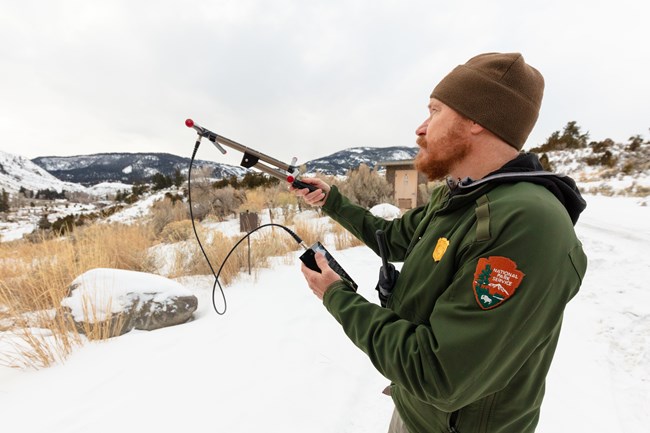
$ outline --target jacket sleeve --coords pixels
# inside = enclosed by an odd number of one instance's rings
[[[379,372],[408,393],[449,413],[504,388],[534,353],[547,344],[553,333],[558,332],[565,304],[576,293],[586,266],[586,259],[575,236],[565,230],[572,230],[569,219],[532,202],[526,210],[527,203],[504,218],[492,228],[491,240],[471,243],[457,255],[458,269],[445,291],[435,304],[427,323],[417,324],[402,318],[392,311],[368,302],[341,282],[334,283],[325,294],[324,304],[341,325],[351,340],[367,354]],[[479,259],[495,256],[506,257],[514,261],[525,276],[514,295],[496,308],[485,310],[481,308],[474,293],[475,275]],[[549,224],[559,218],[565,224]],[[542,231],[531,227],[546,227]]]
[[[400,218],[389,221],[375,216],[366,209],[350,202],[348,198],[342,195],[336,186],[332,186],[327,201],[323,207],[324,212],[379,255],[375,234],[378,229],[385,231],[389,253],[388,260],[399,262],[403,261],[416,228],[422,220],[426,212],[426,207],[421,207],[408,211]]]

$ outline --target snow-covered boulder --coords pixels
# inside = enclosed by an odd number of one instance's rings
[[[385,203],[383,204],[379,204],[371,208],[370,212],[375,216],[383,218],[387,220],[391,220],[397,218],[402,214],[399,208],[395,206],[390,204]]]
[[[147,273],[123,270],[98,268],[86,272],[78,277],[71,283],[69,296],[62,300],[63,311],[73,320],[77,329],[92,338],[109,337],[121,335],[133,329],[144,330],[151,330],[184,323],[191,319],[198,306],[198,300],[188,289],[178,283],[164,277]]]

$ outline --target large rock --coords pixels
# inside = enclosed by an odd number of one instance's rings
[[[73,321],[77,330],[92,339],[105,338],[121,335],[133,329],[152,330],[184,323],[190,320],[198,306],[198,300],[187,288],[169,279],[156,275],[139,272],[114,269],[93,269],[77,277],[70,286],[70,295],[62,301],[63,313]]]

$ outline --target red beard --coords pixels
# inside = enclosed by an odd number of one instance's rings
[[[418,136],[416,142],[420,148],[415,160],[415,166],[417,170],[425,174],[429,181],[444,179],[458,163],[466,157],[469,151],[469,146],[463,136],[458,126],[450,128],[442,137],[432,139],[427,142],[424,136]]]

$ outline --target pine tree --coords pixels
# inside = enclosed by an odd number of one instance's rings
[[[551,134],[545,143],[538,147],[531,149],[531,152],[540,153],[551,151],[571,149],[579,149],[587,147],[589,133],[582,133],[581,128],[578,126],[576,121],[570,121],[565,126],[562,132],[556,131]]]
[[[483,288],[489,284],[489,277],[491,273],[491,267],[488,263],[484,269],[479,276],[477,280],[477,285],[481,288]]]
[[[174,172],[173,181],[174,186],[179,187],[181,186],[186,179],[185,177],[177,167]]]
[[[10,210],[9,199],[9,195],[5,190],[3,187],[2,192],[0,199],[0,212],[7,212]]]
[[[39,220],[38,224],[38,228],[42,230],[47,230],[51,228],[53,224],[49,222],[47,213],[43,213],[43,214]]]

